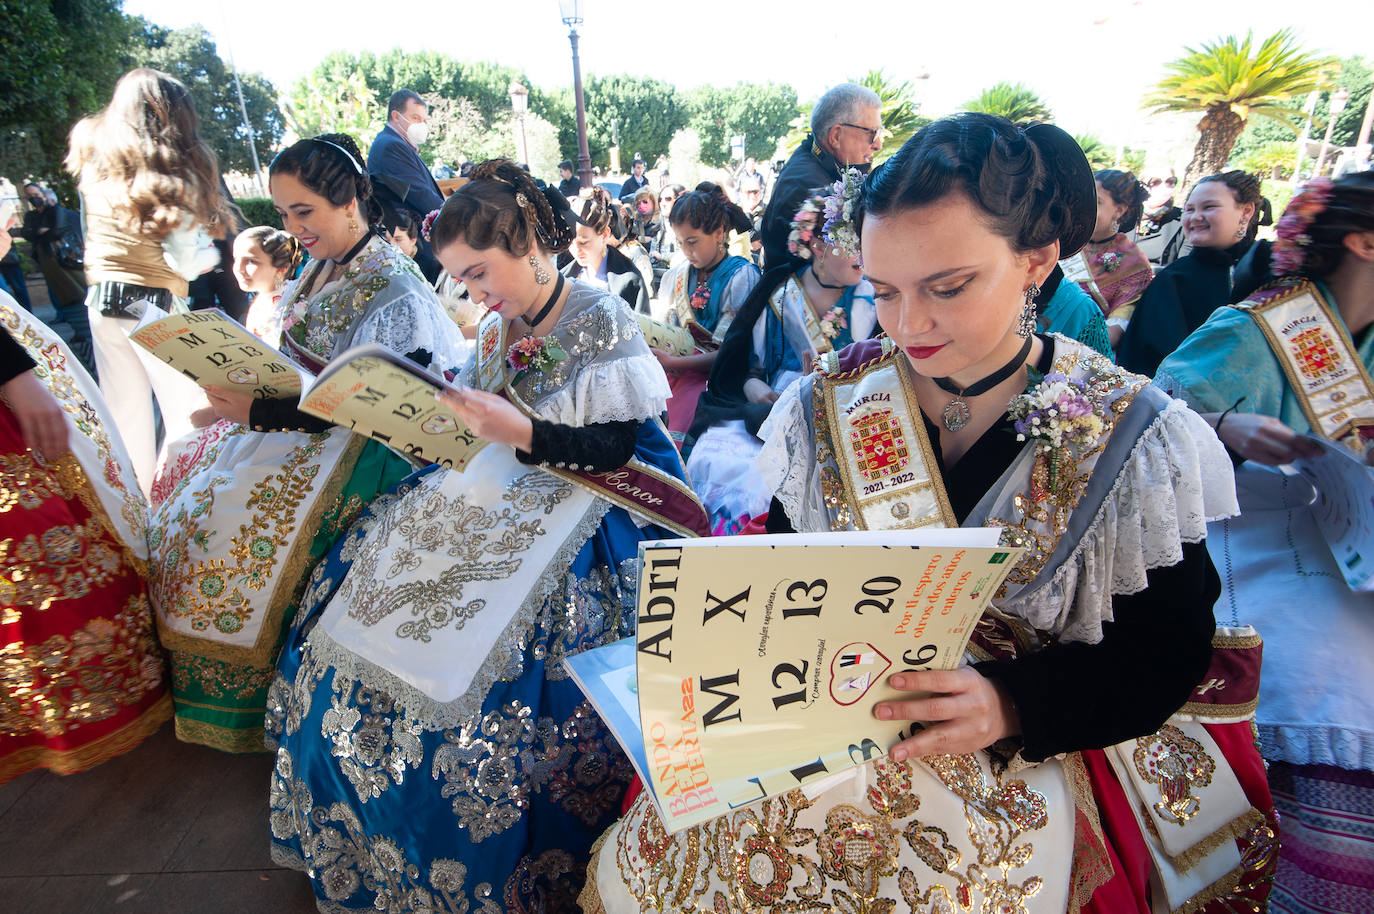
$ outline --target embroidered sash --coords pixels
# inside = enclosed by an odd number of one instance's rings
[[[926,526],[958,526],[947,497],[904,360],[893,357],[894,348],[889,338],[882,339],[881,356],[851,371],[841,372],[837,353],[825,353],[813,385],[818,457],[822,462],[821,481],[828,504],[846,503],[854,525],[861,529],[908,529]],[[828,462],[833,459],[838,475]]]
[[[1234,307],[1246,311],[1263,332],[1312,428],[1323,436],[1364,452],[1358,441],[1360,428],[1374,426],[1374,384],[1359,357],[1346,328],[1315,284],[1306,282],[1273,287]]]
[[[794,274],[777,289],[770,298],[769,304],[776,318],[786,327],[786,315],[789,309],[795,309],[799,316],[809,342],[815,354],[824,354],[833,350],[834,346],[830,338],[826,337],[798,276]]]
[[[687,484],[668,473],[637,458],[633,458],[625,465],[615,469],[596,472],[544,465],[538,467],[552,475],[576,484],[596,496],[603,498],[652,523],[657,524],[685,536],[711,536],[708,516],[698,499]],[[479,325],[477,351],[475,357],[475,378],[482,389],[504,396],[527,416],[534,418],[533,410],[507,381],[505,370],[506,336],[509,325],[495,312],[486,315]]]

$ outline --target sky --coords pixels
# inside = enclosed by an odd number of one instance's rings
[[[1188,120],[1145,121],[1137,102],[1184,48],[1251,28],[1259,38],[1291,25],[1305,48],[1326,54],[1374,56],[1374,6],[1362,1],[1340,7],[1269,0],[1223,3],[1212,0],[1057,0],[1036,7],[1025,0],[875,0],[857,5],[829,0],[781,0],[750,4],[732,0],[659,0],[631,3],[585,0],[580,46],[583,74],[627,73],[661,79],[682,88],[745,81],[789,83],[807,100],[831,85],[878,67],[892,77],[913,81],[925,115],[952,113],[984,88],[1002,80],[1024,83],[1044,97],[1064,129],[1139,148],[1166,135],[1174,147],[1190,147],[1194,128]],[[302,3],[277,0],[125,0],[124,10],[173,29],[199,22],[215,36],[221,56],[232,57],[240,70],[262,72],[284,92],[332,49],[385,51],[393,47],[441,51],[462,60],[486,60],[524,68],[533,83],[547,88],[572,82],[570,46],[556,0],[418,0],[384,5],[360,0]],[[1307,11],[1320,11],[1321,19],[1303,21]],[[385,18],[379,9],[395,9],[402,14]]]

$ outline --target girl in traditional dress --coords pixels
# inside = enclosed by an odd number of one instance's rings
[[[217,156],[199,135],[194,100],[185,85],[166,73],[140,67],[120,78],[109,106],[74,126],[65,167],[78,179],[86,225],[85,272],[89,286],[87,301],[101,388],[127,446],[145,493],[150,491],[157,461],[153,401],[155,395],[168,440],[179,438],[191,429],[190,417],[201,396],[193,383],[128,339],[139,318],[130,307],[144,299],[167,311],[185,311],[189,280],[220,264],[220,254],[209,241],[235,228],[236,212],[221,192]]]
[[[1200,417],[1079,343],[1030,331],[1030,290],[1088,236],[1094,220],[1089,166],[1069,135],[1049,124],[1020,128],[990,115],[964,114],[928,125],[867,179],[858,209],[865,273],[876,289],[879,320],[890,336],[822,356],[819,370],[786,390],[771,413],[758,466],[776,492],[767,527],[776,532],[998,525],[1024,552],[972,638],[971,665],[948,671],[902,671],[889,680],[911,698],[877,704],[875,717],[923,722],[883,756],[858,745],[850,750],[866,764],[669,836],[646,795],[638,798],[595,854],[583,900],[585,911],[891,911],[1150,912],[1152,891],[1160,907],[1189,910],[1240,895],[1261,904],[1276,847],[1262,768],[1246,720],[1216,726],[1174,718],[1208,671],[1218,582],[1203,542],[1207,520],[1236,512],[1228,459]],[[864,461],[873,424],[908,444],[877,472]],[[1209,719],[1245,711],[1212,706]]]
[[[668,427],[676,443],[685,450],[690,444],[686,435],[694,418],[697,402],[704,390],[718,350],[739,308],[759,281],[761,272],[747,258],[728,254],[727,241],[730,231],[747,232],[751,224],[747,215],[727,198],[721,186],[703,181],[694,191],[677,198],[668,217],[685,260],[669,269],[660,286],[668,301],[668,323],[691,330],[697,345],[694,354],[681,356],[657,350],[653,352],[669,375],[672,396],[668,404]]]
[[[1235,170],[1202,178],[1192,188],[1183,209],[1182,226],[1193,249],[1158,272],[1138,301],[1132,319],[1117,347],[1118,362],[1131,371],[1153,376],[1162,360],[1169,355],[1218,308],[1232,302],[1237,266],[1254,245],[1259,226],[1270,224],[1269,202],[1262,196],[1259,177]]]
[[[650,309],[647,285],[639,270],[624,253],[611,244],[611,225],[614,214],[612,200],[603,188],[593,188],[589,197],[578,199],[572,204],[578,230],[561,268],[564,275],[611,291],[624,299],[631,309],[647,314]]]
[[[383,446],[299,412],[295,400],[260,400],[212,387],[206,389],[216,419],[233,420],[234,430],[197,451],[183,452],[184,465],[163,469],[178,481],[153,513],[151,594],[158,612],[159,634],[171,655],[178,737],[229,751],[262,751],[262,717],[276,656],[311,567],[376,493],[402,479],[412,466]],[[349,136],[330,134],[297,143],[279,154],[270,167],[270,189],[286,228],[312,254],[311,264],[283,294],[284,352],[316,373],[336,354],[361,343],[378,343],[436,371],[458,367],[465,344],[412,260],[369,228],[381,213],[371,209],[371,187],[360,151]]]
[[[169,719],[172,709],[145,584],[148,554],[146,540],[147,507],[115,425],[93,381],[61,338],[0,292],[0,522],[5,527],[0,554],[0,784],[37,767],[63,774],[77,773],[135,747]],[[9,235],[0,233],[0,255],[9,249]]]
[[[762,444],[756,434],[782,390],[807,371],[821,354],[843,348],[856,339],[867,339],[877,328],[872,286],[863,278],[856,244],[846,244],[843,234],[852,231],[852,219],[843,212],[853,201],[861,176],[852,171],[853,177],[816,190],[798,208],[787,247],[804,265],[770,271],[745,302],[723,344],[690,431],[696,441],[688,461],[689,476],[710,515],[716,535],[736,533],[753,517],[766,513],[771,495],[752,468]]]
[[[245,320],[245,327],[274,348],[280,341],[283,319],[280,307],[283,287],[288,276],[293,274],[300,262],[302,251],[300,243],[290,234],[266,225],[248,229],[236,236],[233,249],[233,273],[241,289],[253,295]]]
[[[562,194],[541,191],[524,171],[505,159],[483,163],[445,204],[431,229],[431,243],[444,268],[490,311],[480,324],[475,355],[461,372],[462,391],[444,399],[487,444],[464,470],[424,469],[375,502],[315,572],[273,686],[268,731],[279,746],[270,800],[274,860],[309,872],[322,911],[572,911],[592,841],[618,814],[632,768],[561,665],[564,657],[633,632],[637,546],[642,540],[705,531],[705,515],[683,480],[682,463],[658,419],[669,393],[667,380],[644,340],[636,320],[619,296],[558,274],[552,259],[573,240],[572,219]]]
[[[1060,263],[1066,274],[1094,299],[1106,320],[1109,336],[1113,346],[1118,343],[1128,324],[1135,304],[1154,275],[1149,261],[1122,229],[1133,229],[1140,221],[1148,192],[1131,172],[1105,168],[1095,173],[1097,219],[1091,237],[1078,254]]]
[[[1374,861],[1374,841],[1363,824],[1374,820],[1374,709],[1368,694],[1374,679],[1374,596],[1352,592],[1318,529],[1310,506],[1315,494],[1304,477],[1279,473],[1277,466],[1319,453],[1307,435],[1339,441],[1364,456],[1367,430],[1374,417],[1374,334],[1374,171],[1330,181],[1318,178],[1296,194],[1279,224],[1273,262],[1282,277],[1235,307],[1220,308],[1161,365],[1156,383],[1202,412],[1240,462],[1235,474],[1243,515],[1211,526],[1207,542],[1217,566],[1225,570],[1219,615],[1253,617],[1267,637],[1256,724],[1285,834],[1274,892],[1276,911],[1351,912],[1368,910]]]

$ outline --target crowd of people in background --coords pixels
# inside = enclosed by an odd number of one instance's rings
[[[273,858],[310,878],[322,910],[896,910],[1135,911],[1368,911],[1374,813],[1374,606],[1347,585],[1311,516],[1311,485],[1276,468],[1321,453],[1315,437],[1363,456],[1374,407],[1374,171],[1311,181],[1276,215],[1254,175],[1228,170],[1191,183],[1091,167],[1064,130],[971,113],[935,120],[875,167],[884,134],[880,97],[847,82],[823,93],[791,157],[763,167],[753,158],[689,189],[635,153],[627,176],[585,183],[570,160],[546,177],[510,160],[425,164],[428,110],[418,93],[398,86],[369,150],[345,133],[304,138],[279,151],[266,171],[280,226],[248,226],[228,192],[185,85],[154,69],[124,75],[107,107],[75,127],[66,166],[79,194],[67,208],[40,182],[23,186],[26,210],[0,237],[0,498],[5,696],[0,703],[0,783],[39,767],[74,774],[130,749],[172,718],[178,738],[230,752],[275,751],[268,804]],[[909,695],[876,711],[926,726],[853,774],[669,835],[610,732],[561,668],[562,657],[634,634],[638,544],[657,538],[904,528],[1000,525],[1027,551],[983,624],[971,666],[893,683]],[[283,401],[194,384],[130,340],[150,306],[168,313],[218,305],[265,343],[316,373],[352,346],[373,343],[455,385],[443,400],[487,446],[462,473],[407,457]],[[859,390],[886,402],[917,479],[888,499],[866,498],[840,435]],[[65,335],[36,320],[11,236],[26,240]],[[613,469],[655,480],[666,508],[629,508],[598,481]],[[549,365],[533,370],[508,354],[539,350]]]

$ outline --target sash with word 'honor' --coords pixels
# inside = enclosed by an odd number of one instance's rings
[[[698,498],[686,483],[638,458],[633,458],[622,467],[602,471],[580,470],[545,464],[538,466],[541,470],[578,485],[644,519],[686,536],[711,536],[709,519]],[[505,397],[523,413],[533,418],[533,412],[506,377],[507,323],[495,312],[489,312],[479,324],[474,374],[478,387]]]
[[[824,353],[812,389],[817,421],[818,457],[822,461],[821,480],[827,503],[835,506],[843,499],[853,524],[860,529],[908,529],[929,526],[958,526],[943,485],[904,359],[895,358],[892,340],[883,337],[879,356],[851,370],[844,370],[838,353]]]
[[[1374,386],[1344,325],[1319,287],[1310,281],[1293,280],[1268,287],[1235,307],[1247,312],[1258,325],[1282,367],[1292,389],[1314,431],[1363,453],[1360,430],[1374,428]]]

